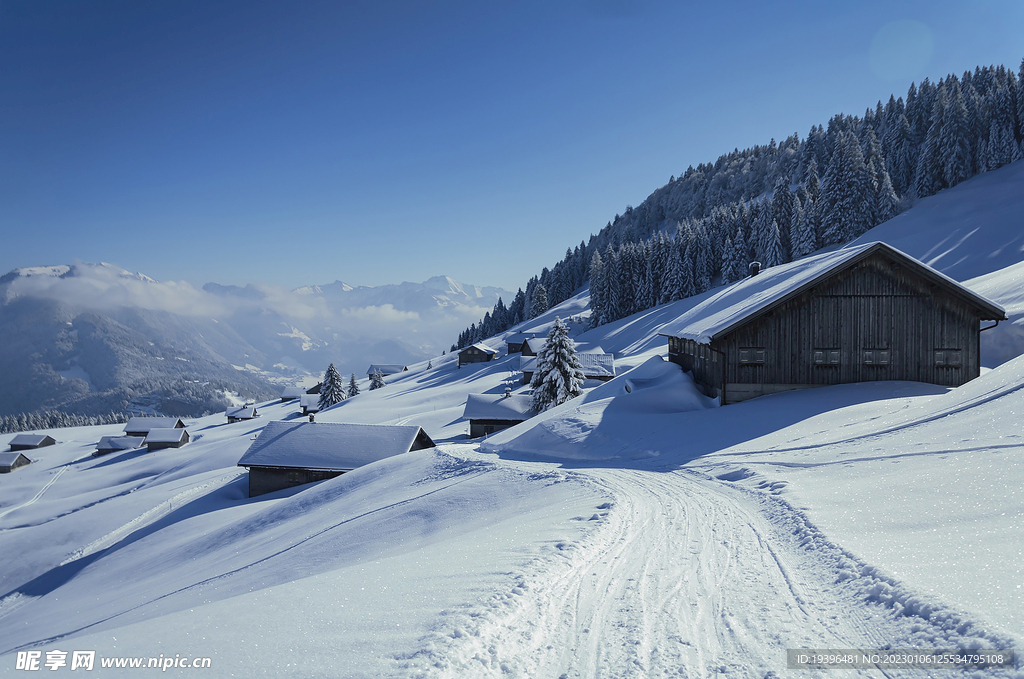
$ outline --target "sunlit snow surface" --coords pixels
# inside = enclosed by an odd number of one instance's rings
[[[35,462],[0,479],[0,675],[26,675],[15,670],[16,650],[97,650],[101,656],[210,656],[209,676],[265,677],[490,676],[516,677],[783,676],[786,647],[1019,647],[1024,635],[1024,496],[1024,358],[1013,359],[957,390],[916,383],[865,383],[774,395],[720,408],[697,392],[688,376],[658,358],[666,352],[658,330],[707,296],[680,301],[587,332],[585,292],[518,330],[545,333],[557,315],[567,318],[578,341],[616,354],[617,379],[588,383],[585,396],[482,441],[470,439],[462,415],[468,394],[524,393],[516,355],[507,356],[499,337],[487,342],[501,353],[493,362],[458,367],[450,354],[388,378],[386,388],[364,393],[315,416],[318,422],[420,425],[440,446],[386,459],[329,481],[249,499],[239,459],[268,420],[300,420],[296,402],[259,404],[260,419],[228,425],[223,414],[185,421],[193,441],[181,449],[90,455],[100,437],[121,434],[119,425],[51,430],[59,445],[27,453]],[[1021,316],[1014,268],[987,274],[977,289]],[[973,181],[982,187],[1013,180],[1019,164]],[[999,241],[980,232],[962,245]],[[96,670],[91,676],[127,676],[128,670]],[[906,221],[941,193],[900,218]],[[955,261],[979,261],[966,250]],[[917,257],[912,242],[896,246]]]

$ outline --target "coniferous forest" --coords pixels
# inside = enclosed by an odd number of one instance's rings
[[[691,166],[635,207],[628,207],[586,242],[567,250],[563,260],[532,278],[507,307],[501,299],[490,313],[461,333],[453,351],[500,332],[565,300],[589,280],[593,326],[602,325],[662,303],[685,298],[742,278],[754,259],[766,267],[794,260],[823,247],[848,242],[923,198],[1024,157],[1024,60],[1018,71],[994,65],[910,86],[905,97],[892,96],[859,116],[836,114],[826,124],[813,126],[802,140],[799,135],[723,155],[714,162]]]

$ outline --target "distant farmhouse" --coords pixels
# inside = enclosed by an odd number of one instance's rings
[[[530,339],[536,336],[531,333],[524,333],[520,332],[506,336],[505,340],[507,347],[507,354],[521,353],[524,341]]]
[[[382,376],[385,377],[403,372],[408,371],[408,367],[401,364],[371,364],[367,372],[368,376],[372,375],[375,371],[379,371]]]
[[[150,452],[157,450],[169,448],[180,448],[190,442],[190,436],[185,428],[155,428],[150,430],[146,436],[145,443]]]
[[[185,426],[181,419],[172,417],[131,417],[123,430],[126,436],[137,436],[146,437],[151,429],[155,429],[174,428],[183,429]]]
[[[239,466],[248,468],[250,497],[316,481],[332,478],[364,465],[389,457],[435,446],[429,436],[419,426],[399,426],[271,421],[238,462]]]
[[[459,351],[458,356],[458,367],[467,364],[487,362],[493,359],[499,352],[481,343],[476,343]]]
[[[99,456],[122,450],[132,450],[144,447],[144,437],[127,436],[103,436],[97,444],[96,450],[92,456]]]
[[[10,451],[14,451],[31,450],[54,445],[57,442],[51,436],[38,434],[17,434],[10,442]]]
[[[9,473],[19,468],[30,464],[31,460],[22,453],[18,452],[4,452],[0,454],[0,473]]]
[[[259,416],[255,406],[244,406],[240,407],[234,407],[226,409],[226,415],[228,423],[233,423],[241,421],[251,420]]]
[[[825,385],[878,380],[910,380],[949,386],[960,385],[980,375],[980,340],[981,322],[1006,320],[1003,308],[886,243],[876,242],[830,252],[765,270],[732,285],[693,308],[660,330],[668,339],[669,359],[693,374],[694,380],[707,396],[720,397],[723,405],[770,393]]]
[[[282,390],[280,398],[281,402],[286,402],[300,398],[306,391],[304,388],[295,386],[290,387],[286,387]]]
[[[532,397],[528,395],[470,394],[468,396],[463,418],[470,421],[470,438],[478,438],[508,428],[529,419],[532,415]]]

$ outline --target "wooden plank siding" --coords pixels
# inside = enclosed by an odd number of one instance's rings
[[[669,337],[669,358],[691,372],[706,395],[719,396],[724,383],[726,403],[789,389],[878,380],[910,380],[956,387],[980,375],[980,311],[962,297],[880,253],[823,280],[805,292],[748,321],[707,345],[684,339]]]

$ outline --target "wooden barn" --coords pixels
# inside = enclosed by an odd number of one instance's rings
[[[316,481],[332,478],[364,465],[399,454],[434,447],[433,442],[421,427],[333,423],[314,423],[270,421],[239,461],[238,465],[248,469],[250,497]]]
[[[385,377],[403,372],[408,371],[408,367],[401,364],[371,364],[367,372],[367,376],[371,376],[375,371],[379,371],[383,377]]]
[[[0,454],[0,473],[9,473],[19,468],[30,464],[31,460],[22,453],[18,452],[4,452]]]
[[[232,423],[251,420],[259,416],[258,411],[255,406],[244,406],[240,407],[233,407],[226,409],[226,416],[228,423]]]
[[[173,417],[136,417],[132,416],[129,420],[124,429],[125,436],[137,436],[146,437],[151,429],[159,429],[172,428],[183,429],[185,426],[181,419]]]
[[[293,386],[283,388],[279,401],[284,402],[299,399],[306,391],[303,387]]]
[[[531,333],[522,333],[520,332],[511,334],[505,337],[505,341],[507,346],[507,354],[521,353],[525,341],[536,336]]]
[[[180,448],[190,442],[190,436],[186,429],[170,427],[168,428],[154,428],[149,431],[145,439],[146,446],[150,452],[161,449],[172,448]]]
[[[1004,309],[923,263],[886,244],[875,242],[846,248],[767,269],[734,284],[696,306],[660,331],[669,341],[669,359],[690,372],[705,394],[729,404],[773,392],[853,382],[888,380],[910,380],[955,387],[979,376],[981,322],[1006,320]]]
[[[93,456],[99,456],[123,450],[131,450],[144,447],[145,437],[115,436],[103,436],[97,444],[96,450],[93,452]]]
[[[546,337],[534,337],[524,340],[521,349],[521,354],[524,356],[537,356],[540,349],[545,345],[547,341]]]
[[[475,438],[487,435],[508,428],[526,420],[532,416],[532,397],[527,395],[477,394],[468,395],[463,417],[470,421],[470,437]]]
[[[496,357],[499,352],[481,343],[476,343],[459,351],[458,356],[458,367],[467,364],[487,362]]]
[[[34,434],[18,434],[9,442],[10,451],[15,451],[30,450],[55,445],[57,441],[52,437],[48,435]]]

